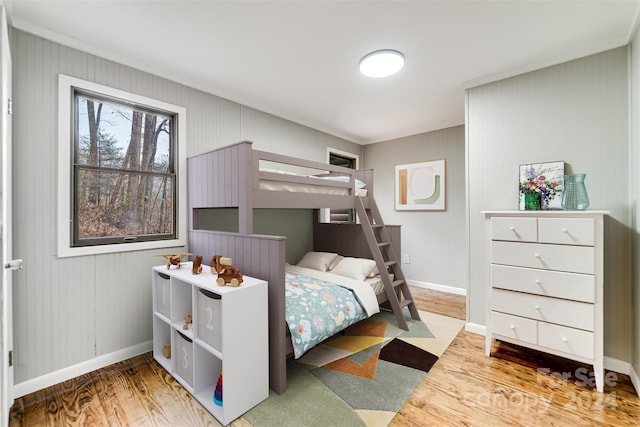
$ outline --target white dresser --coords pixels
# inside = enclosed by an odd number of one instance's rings
[[[486,344],[486,354],[490,357],[494,338],[593,365],[597,391],[603,391],[603,224],[606,211],[486,211],[485,216],[490,255],[489,286]]]

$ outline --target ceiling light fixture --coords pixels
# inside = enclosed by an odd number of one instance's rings
[[[399,51],[391,49],[381,49],[369,53],[360,60],[360,72],[367,77],[380,78],[392,75],[398,72],[403,68],[405,61],[404,55]]]

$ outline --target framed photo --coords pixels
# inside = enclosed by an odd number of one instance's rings
[[[445,191],[446,187],[445,160],[441,159],[416,163],[397,165],[395,167],[395,209],[400,211],[403,210],[445,210]]]
[[[519,166],[519,210],[561,210],[562,193],[564,188],[565,163],[561,161],[553,162],[525,164]]]

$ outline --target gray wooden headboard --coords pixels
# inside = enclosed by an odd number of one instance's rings
[[[334,252],[344,256],[364,258],[373,258],[365,238],[360,224],[342,223],[324,223],[314,222],[314,251]],[[391,237],[392,244],[397,255],[401,260],[401,226],[397,225],[385,225]]]

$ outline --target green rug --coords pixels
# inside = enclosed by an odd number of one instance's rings
[[[287,390],[281,396],[271,391],[269,398],[242,416],[244,422],[256,427],[366,426],[370,427],[387,426],[433,365],[450,344],[464,325],[464,321],[426,312],[420,311],[421,321],[413,321],[406,312],[410,330],[404,331],[398,328],[393,313],[382,312],[356,324],[311,350],[298,360],[290,359],[287,365]]]

